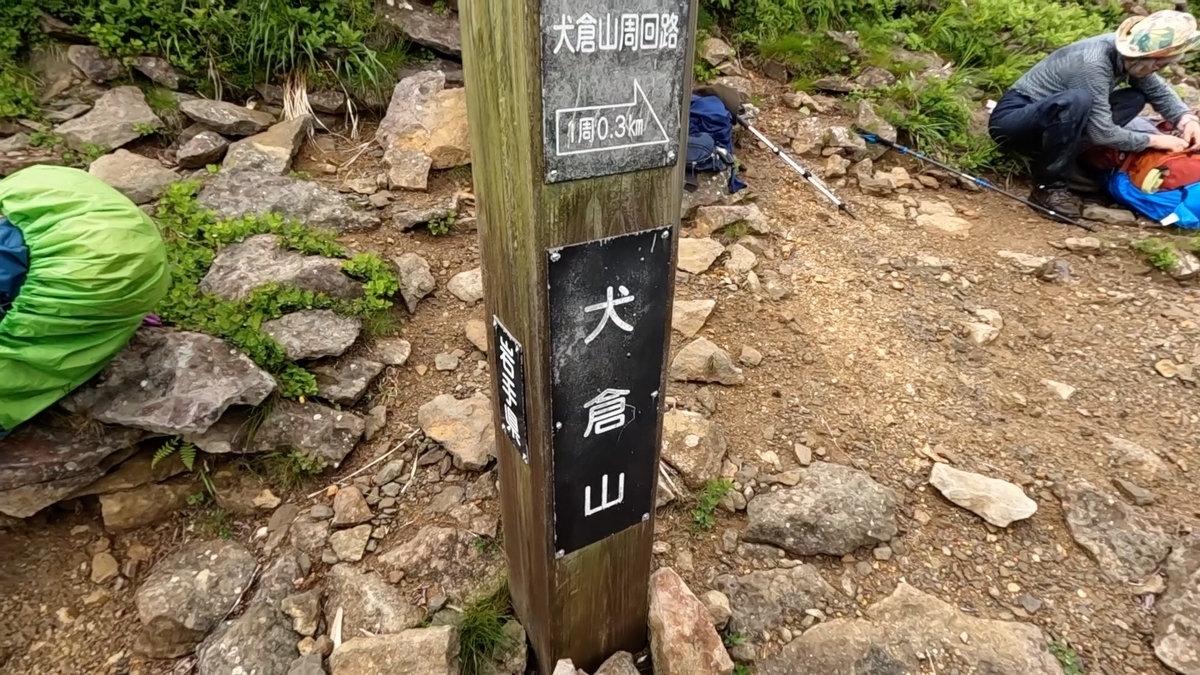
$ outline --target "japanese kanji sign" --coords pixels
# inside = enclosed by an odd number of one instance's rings
[[[546,181],[550,183],[674,165],[678,156],[690,20],[688,0],[543,0],[541,14],[543,117]]]
[[[648,519],[653,508],[661,378],[664,364],[674,228],[664,227],[651,230],[549,250],[549,313],[551,348],[551,407],[553,426],[555,549],[561,557]]]
[[[494,367],[498,376],[499,392],[498,398],[501,412],[502,429],[517,449],[525,463],[529,463],[526,414],[524,356],[521,344],[515,339],[495,315],[493,321],[496,349]]]

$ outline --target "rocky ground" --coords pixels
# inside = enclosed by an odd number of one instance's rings
[[[751,188],[733,199],[715,194],[716,179],[688,198],[680,255],[655,552],[649,660],[619,655],[597,672],[626,674],[653,661],[668,672],[729,673],[735,661],[762,673],[1200,673],[1200,510],[1194,500],[1200,451],[1194,368],[1200,364],[1200,292],[1146,266],[1126,245],[1145,233],[1128,213],[1094,211],[1111,222],[1095,235],[1044,220],[992,194],[961,190],[947,176],[874,153],[843,130],[871,112],[830,99],[801,98],[751,74],[735,82],[761,98],[760,127],[828,179],[859,216],[837,215],[796,175],[749,139],[739,150]],[[339,230],[348,249],[376,251],[394,263],[402,278],[395,335],[365,336],[361,324],[330,313],[300,312],[278,320],[267,331],[319,376],[322,402],[275,404],[251,440],[238,436],[247,415],[274,387],[250,361],[205,336],[148,328],[99,380],[69,398],[65,415],[4,443],[26,449],[4,467],[0,511],[26,519],[0,532],[0,664],[10,673],[450,673],[461,609],[503,576],[479,257],[463,137],[461,92],[433,73],[402,83],[374,141],[320,133],[308,142],[305,125],[204,102],[185,104],[184,113],[202,126],[165,156],[119,151],[95,162],[91,171],[146,204],[182,174],[188,152],[209,149],[197,166],[223,162],[199,198],[226,216],[271,209]],[[282,251],[268,235],[223,250],[202,287],[231,298],[273,278],[336,295],[357,292],[333,261]],[[176,458],[154,466],[139,440],[155,433],[187,437],[213,462],[218,505],[188,506],[197,484]],[[254,462],[219,461],[234,451],[250,458],[288,446],[323,459],[333,469],[292,486]],[[115,133],[141,111],[135,91],[115,88],[75,125],[76,133]],[[695,527],[696,494],[721,476],[733,482],[709,530]],[[443,146],[411,147],[398,123],[446,130]],[[532,662],[518,648],[496,656],[494,672],[521,674]],[[80,463],[45,474],[45,448],[69,449]],[[182,397],[194,402],[183,415],[151,404]],[[432,236],[429,222],[456,225],[448,236]],[[415,108],[437,110],[436,118],[411,120]],[[34,161],[12,149],[9,162]]]

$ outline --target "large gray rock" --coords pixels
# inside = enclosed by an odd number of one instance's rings
[[[354,299],[362,295],[362,284],[343,274],[343,261],[319,256],[306,256],[295,251],[280,249],[276,235],[264,234],[253,236],[242,242],[228,246],[218,253],[200,285],[200,290],[228,300],[244,299],[257,288],[269,283],[274,283],[320,293],[343,299]]]
[[[892,595],[870,606],[862,619],[838,619],[816,625],[783,647],[779,653],[760,662],[756,671],[760,675],[825,675],[833,673],[863,673],[895,675],[927,672],[926,655],[937,654],[938,672],[985,673],[992,675],[1063,675],[1062,667],[1047,648],[1047,639],[1035,625],[977,618],[901,582]]]
[[[179,176],[173,171],[164,167],[159,161],[130,152],[119,148],[114,153],[97,158],[89,167],[89,173],[116,189],[136,204],[145,204],[159,198],[169,184],[179,181]]]
[[[278,450],[294,450],[336,468],[353,449],[365,431],[365,423],[362,418],[348,411],[341,411],[319,404],[310,402],[302,404],[284,400],[274,404],[254,436],[252,452],[270,452]]]
[[[398,589],[373,572],[358,570],[347,564],[337,564],[330,569],[326,577],[326,587],[327,597],[324,608],[326,626],[332,626],[339,610],[342,611],[342,636],[361,636],[366,632],[374,635],[393,634],[418,626],[424,618],[423,610],[409,603]]]
[[[686,337],[690,338],[695,336],[702,328],[715,307],[715,300],[708,299],[698,300],[677,300],[673,302],[671,327]]]
[[[671,363],[669,373],[672,380],[710,383],[714,382],[729,385],[737,385],[744,382],[745,377],[741,369],[737,367],[728,353],[706,338],[701,337],[694,340],[678,352]]]
[[[250,409],[246,408],[229,409],[218,421],[201,434],[190,434],[184,436],[184,440],[195,445],[204,452],[214,454],[245,453],[248,449],[246,445],[251,430],[254,425],[251,420]]]
[[[329,540],[330,547],[339,561],[346,562],[356,562],[362,559],[370,539],[372,528],[368,523],[353,528],[337,531],[330,535]]]
[[[746,507],[750,522],[743,535],[744,541],[775,545],[797,555],[843,555],[851,553],[861,547],[888,541],[897,534],[896,512],[896,495],[892,489],[879,484],[863,471],[835,464],[820,462],[800,471],[800,481],[796,486],[755,496]]]
[[[326,675],[321,654],[313,652],[299,657],[293,661],[290,665],[286,675]]]
[[[1182,675],[1200,675],[1200,533],[1194,533],[1189,537],[1177,542],[1167,562],[1167,590],[1158,601],[1155,631],[1155,654],[1163,663]]]
[[[697,413],[675,409],[667,412],[663,418],[662,458],[679,472],[688,486],[694,489],[702,488],[704,484],[720,475],[727,448],[725,435],[717,424]]]
[[[856,102],[853,106],[856,127],[876,134],[886,140],[894,142],[898,139],[895,127],[879,116],[871,102],[864,98]],[[888,151],[883,144],[869,144],[867,147],[868,155],[872,160],[877,160]]]
[[[449,625],[424,628],[414,628],[401,633],[371,637],[353,637],[335,649],[329,659],[331,675],[397,675],[410,673],[414,675],[459,675],[459,651],[458,628]]]
[[[713,624],[708,609],[692,592],[675,571],[669,568],[662,568],[650,575],[649,608],[650,649],[655,674],[660,675],[731,675],[734,666]]]
[[[725,250],[724,246],[715,240],[708,238],[681,238],[679,242],[679,247],[677,265],[679,269],[692,274],[704,273]]]
[[[449,56],[461,57],[462,45],[459,19],[456,12],[439,13],[431,5],[418,2],[394,2],[377,4],[377,12],[383,19],[399,28],[412,41]]]
[[[188,497],[197,492],[195,485],[188,481],[175,483],[148,484],[133,489],[100,495],[99,499],[103,521],[106,529],[112,532],[117,532],[135,529],[158,523],[188,505]]]
[[[386,114],[376,131],[376,140],[384,150],[384,160],[390,168],[388,174],[391,187],[420,190],[426,189],[429,169],[446,169],[469,164],[471,155],[465,89],[445,89],[445,75],[439,72],[424,72],[402,80],[396,85]]]
[[[303,577],[296,551],[288,551],[268,567],[259,580],[258,589],[247,604],[247,608],[238,618],[222,623],[197,649],[197,670],[200,675],[231,675],[237,673],[248,675],[287,675],[290,665],[299,655],[292,619],[282,609],[283,600],[296,592],[295,581]]]
[[[1122,476],[1129,478],[1135,481],[1154,485],[1171,474],[1171,469],[1153,450],[1123,438],[1105,433],[1105,439],[1109,446],[1110,464],[1120,471]]]
[[[1020,487],[1008,482],[956,469],[944,463],[936,462],[932,469],[929,481],[950,501],[974,513],[996,527],[1006,527],[1013,522],[1031,517],[1037,510],[1037,503],[1028,497]]]
[[[434,220],[455,219],[457,215],[456,210],[448,206],[439,206],[423,208],[412,208],[397,202],[389,211],[389,219],[393,227],[403,231],[408,231],[420,225],[425,225]]]
[[[311,118],[306,116],[276,124],[266,131],[234,142],[229,146],[222,164],[222,171],[231,171],[247,170],[282,176],[288,174],[291,168],[293,159],[299,150],[311,126]]]
[[[161,128],[163,123],[146,102],[141,90],[131,85],[115,88],[103,94],[95,103],[91,111],[56,127],[55,132],[63,137],[69,147],[78,151],[85,150],[85,146],[98,146],[110,149],[115,149],[141,137],[141,129],[149,127]]]
[[[304,360],[341,355],[354,344],[361,332],[361,322],[358,318],[342,316],[331,310],[301,310],[263,324],[262,330],[283,346],[289,359]]]
[[[339,405],[350,406],[358,402],[384,368],[382,363],[358,357],[340,359],[336,363],[325,364],[312,368],[312,372],[316,375],[319,397]]]
[[[639,672],[634,662],[632,654],[623,650],[614,654],[602,664],[594,675],[639,675]]]
[[[270,113],[250,109],[229,102],[192,98],[180,102],[180,110],[189,118],[220,134],[232,136],[249,136],[267,130],[276,120]]]
[[[228,140],[216,132],[204,129],[182,144],[176,152],[176,160],[179,166],[186,169],[200,169],[212,164],[217,164],[223,159],[230,145]]]
[[[318,183],[256,171],[244,171],[230,172],[222,171],[206,183],[197,196],[199,204],[225,218],[237,218],[250,214],[276,213],[302,222],[311,227],[345,232],[372,229],[380,225],[378,214],[353,208],[341,194]]]
[[[67,59],[81,71],[91,81],[100,84],[107,82],[119,76],[124,70],[121,60],[113,57],[105,56],[98,47],[87,45],[81,45],[73,44],[67,48]]]
[[[152,56],[138,56],[134,63],[134,68],[158,85],[174,90],[179,89],[180,79],[179,74],[166,59]]]
[[[480,538],[468,531],[434,526],[425,526],[413,538],[380,556],[379,560],[390,569],[403,571],[406,579],[440,588],[442,594],[452,597],[466,598],[493,583],[489,570],[483,567],[484,559],[477,542]]]
[[[816,567],[805,563],[793,568],[757,571],[741,576],[726,574],[717,577],[714,582],[715,588],[728,596],[731,612],[729,625],[731,630],[758,637],[765,631],[774,631],[783,626],[799,624],[804,618],[807,610],[817,610],[826,613],[845,604],[843,596],[825,581]]]
[[[475,268],[454,275],[447,284],[447,290],[458,299],[470,305],[480,301],[484,298],[484,292],[481,268]]]
[[[419,301],[436,289],[436,281],[432,274],[429,263],[421,256],[413,252],[406,252],[393,259],[398,271],[400,291],[402,297],[409,312],[414,314]]]
[[[487,396],[478,393],[470,398],[459,400],[448,394],[439,395],[418,409],[418,422],[425,435],[441,444],[453,457],[454,465],[461,470],[482,471],[496,454],[491,403]]]
[[[1055,487],[1062,504],[1069,531],[1076,542],[1091,554],[1104,574],[1112,580],[1127,582],[1139,582],[1154,572],[1170,551],[1172,540],[1158,522],[1142,510],[1128,504],[1115,495],[1102,491],[1083,479],[1075,479]]]
[[[103,494],[136,488],[152,483],[162,482],[187,471],[177,452],[155,464],[154,460],[155,450],[146,448],[118,465],[99,479],[72,494],[72,498]]]
[[[404,366],[411,354],[411,342],[398,338],[385,338],[376,341],[371,350],[371,354],[374,359],[388,366]]]
[[[740,222],[745,224],[747,229],[752,233],[764,235],[770,233],[770,227],[766,216],[756,204],[745,204],[741,205],[718,205],[699,207],[696,213],[694,223],[694,233],[700,237],[707,237],[729,225]],[[702,243],[705,239],[696,239]]]
[[[82,434],[65,424],[59,424],[45,415],[20,426],[9,436],[0,441],[0,491],[12,490],[19,487],[81,476],[89,483],[99,477],[112,465],[105,466],[105,461],[116,454],[122,460],[125,456],[121,451],[131,448],[146,434],[138,430],[116,427],[102,427],[94,434]]]
[[[232,609],[252,581],[257,564],[256,557],[240,544],[232,541],[218,540],[194,542],[157,563],[137,592],[135,602],[142,628],[135,643],[135,650],[152,658],[175,658],[189,654]]]
[[[98,376],[63,400],[62,404],[73,412],[85,414],[99,421],[170,435],[197,434],[205,432],[232,405],[258,406],[276,388],[275,380],[246,356],[222,340],[205,334],[144,327]]]
[[[145,434],[139,430],[116,427],[104,427],[94,436],[80,433],[64,424],[51,424],[49,418],[41,417],[23,425],[0,443],[0,513],[15,518],[26,518],[61,500],[69,498],[102,477],[110,469],[135,451],[135,445]]]

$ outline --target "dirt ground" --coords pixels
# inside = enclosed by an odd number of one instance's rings
[[[842,558],[812,558],[834,587],[856,584],[860,607],[887,596],[901,579],[977,616],[1029,621],[1078,650],[1087,673],[1145,675],[1169,672],[1152,656],[1152,598],[1106,580],[1068,533],[1053,484],[1077,476],[1112,490],[1105,434],[1117,435],[1178,459],[1147,510],[1182,532],[1200,526],[1196,473],[1200,468],[1200,404],[1195,387],[1159,374],[1153,364],[1163,358],[1200,362],[1200,292],[1154,272],[1125,247],[1087,257],[1060,250],[1054,243],[1088,233],[1042,219],[997,195],[944,188],[869,198],[852,186],[838,189],[860,216],[856,222],[833,212],[808,185],[762,148],[748,142],[740,151],[754,199],[772,221],[757,270],[775,269],[794,292],[780,301],[758,300],[718,262],[709,272],[678,283],[677,298],[715,298],[716,308],[701,333],[736,356],[746,344],[765,356],[740,386],[709,385],[733,463],[771,468],[761,453],[774,451],[784,471],[798,467],[795,444],[805,444],[821,459],[858,466],[901,494],[901,534],[890,561],[873,560],[870,549]],[[16,530],[0,532],[0,662],[11,675],[187,673],[191,661],[152,663],[131,656],[136,581],[103,590],[87,579],[93,547],[105,544],[96,504],[83,502],[54,510]],[[483,307],[468,307],[443,290],[451,275],[479,265],[476,233],[464,228],[443,238],[385,227],[347,240],[349,246],[392,256],[415,250],[431,262],[440,285],[411,318],[400,309],[397,334],[414,345],[408,365],[389,369],[359,408],[388,405],[388,430],[356,451],[337,474],[324,476],[284,497],[307,506],[310,494],[397,446],[416,426],[416,408],[440,393],[462,396],[489,389],[486,362],[462,333],[466,320],[483,318]],[[763,564],[721,550],[722,532],[744,527],[745,515],[720,512],[715,530],[693,533],[687,499],[659,509],[657,563],[677,566],[694,590],[707,590],[716,575]],[[1001,531],[943,499],[926,483],[934,455],[956,466],[1025,485],[1040,509],[1035,516]],[[445,486],[493,479],[421,466],[379,551],[385,551],[445,516],[427,517],[423,507]],[[884,212],[883,205],[906,199],[947,201],[974,226],[964,240],[934,233]],[[118,560],[134,541],[152,546],[155,560],[205,531],[195,512],[156,527],[111,537]],[[1003,250],[1064,259],[1073,272],[1066,284],[1040,281],[997,254]],[[977,308],[998,310],[1005,324],[996,342],[980,349],[963,340],[962,326]],[[311,147],[299,167],[330,183],[377,170],[369,154],[338,177],[314,169],[327,160]],[[469,189],[469,175],[460,171],[438,175],[428,196],[404,196],[415,205]],[[759,126],[776,139],[800,117],[768,96]],[[268,518],[230,520],[226,534],[248,543]],[[680,406],[699,410],[699,386],[672,383],[667,393]],[[468,354],[455,372],[434,370],[434,355],[456,349]],[[1118,243],[1138,236],[1137,227],[1107,227],[1097,236]],[[1077,388],[1068,401],[1053,393],[1045,379]],[[336,156],[345,159],[354,149],[346,141]],[[501,553],[490,550],[488,564],[499,565]],[[1040,601],[1031,613],[1024,595]],[[405,588],[419,601],[425,590]],[[689,342],[676,334],[674,350]]]

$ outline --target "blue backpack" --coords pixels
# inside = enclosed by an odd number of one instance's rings
[[[721,173],[729,170],[728,190],[732,194],[747,186],[736,175],[736,163],[733,152],[733,117],[719,97],[692,94],[690,107],[685,179],[685,187],[692,192],[698,187],[698,173],[703,172]]]

